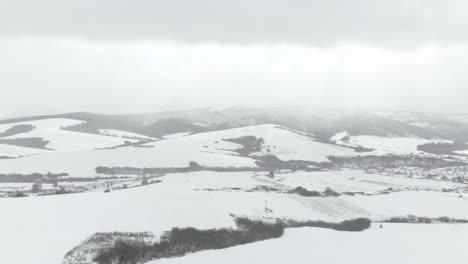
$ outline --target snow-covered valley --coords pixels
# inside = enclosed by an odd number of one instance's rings
[[[374,222],[371,228],[362,232],[352,233],[312,227],[286,228],[285,234],[279,238],[223,249],[205,251],[178,258],[155,260],[149,263],[207,263],[228,262],[283,263],[292,256],[300,263],[314,258],[326,263],[337,263],[343,260],[335,252],[338,244],[349,260],[370,263],[377,258],[385,259],[385,263],[404,262],[405,258],[418,262],[425,259],[432,263],[442,259],[460,259],[464,254],[443,243],[436,245],[424,243],[430,235],[443,237],[458,245],[461,238],[454,235],[467,233],[468,205],[465,156],[429,154],[419,149],[419,145],[437,142],[453,144],[449,139],[412,136],[352,135],[348,133],[336,133],[327,141],[318,135],[270,123],[200,132],[176,132],[158,137],[136,130],[126,131],[121,128],[84,129],[86,121],[67,118],[50,118],[38,120],[0,124],[0,192],[4,198],[0,198],[0,247],[10,249],[0,254],[0,263],[25,263],[76,264],[70,256],[89,254],[76,247],[97,233],[129,232],[150,234],[157,239],[171,229],[192,227],[201,230],[237,227],[233,216],[263,221],[322,221],[326,223],[339,223],[349,219],[366,218]],[[423,254],[427,248],[439,248],[441,253],[432,259]],[[384,249],[390,247],[394,251],[390,258]],[[26,145],[43,141],[44,147]],[[282,252],[279,248],[287,248],[292,255]],[[41,141],[23,140],[40,137]],[[410,239],[403,239],[406,234],[412,234]],[[365,247],[367,254],[358,253]],[[77,251],[65,258],[72,249]],[[93,255],[86,257],[91,264]]]

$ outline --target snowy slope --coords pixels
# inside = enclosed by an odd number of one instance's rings
[[[16,125],[33,125],[37,130],[44,131],[53,131],[61,129],[61,128],[73,126],[82,124],[85,121],[76,120],[72,119],[58,118],[55,118],[51,119],[44,119],[32,121],[19,122],[0,125],[0,132],[2,132]]]
[[[339,145],[345,146],[356,147],[361,147],[374,150],[375,151],[361,153],[367,155],[374,155],[399,154],[403,155],[412,154],[423,153],[417,150],[417,146],[428,143],[433,142],[452,142],[448,140],[440,140],[436,139],[432,140],[412,137],[389,137],[366,135],[359,135],[353,136],[346,132],[340,132],[329,139]]]
[[[53,150],[60,151],[69,151],[86,150],[100,148],[107,148],[117,146],[123,144],[126,139],[118,138],[110,136],[99,135],[63,130],[62,128],[78,125],[83,123],[83,121],[71,119],[56,118],[54,119],[46,119],[0,125],[0,131],[3,131],[16,125],[31,125],[35,127],[32,131],[3,138],[5,139],[28,138],[42,138],[49,142],[46,147]]]
[[[225,141],[222,139],[235,138],[250,135],[263,138],[266,146],[270,145],[270,153],[265,146],[259,155],[273,154],[284,160],[293,160],[327,161],[327,155],[354,155],[354,150],[344,147],[318,142],[309,137],[285,130],[272,125],[259,125],[250,127],[203,133],[153,142],[141,147],[125,147],[116,149],[94,150],[88,150],[32,156],[16,160],[0,160],[0,172],[19,172],[23,173],[40,172],[68,172],[71,176],[82,177],[88,177],[95,176],[95,168],[99,166],[111,167],[115,166],[142,167],[187,167],[190,161],[195,161],[202,165],[213,167],[257,167],[255,160],[248,157],[240,157],[234,150],[242,147],[237,144]],[[65,144],[69,149],[76,144],[72,142]],[[114,140],[121,140],[117,138],[108,137]]]
[[[51,151],[41,149],[31,148],[16,146],[12,145],[0,144],[0,156],[15,158],[19,157],[32,155],[37,154],[49,153]]]
[[[402,263],[423,263],[427,264],[456,263],[468,258],[468,253],[465,249],[466,238],[468,234],[468,225],[422,225],[400,224],[388,224],[382,229],[375,227],[360,233],[343,232],[314,228],[287,229],[284,236],[280,238],[226,249],[207,251],[188,255],[180,258],[166,259],[151,262],[148,264],[195,264],[218,263],[232,264],[245,263],[273,264],[296,263],[300,264],[319,263],[323,264],[354,263],[370,264],[375,263],[389,264]]]
[[[341,170],[339,171],[328,171],[306,172],[302,172],[279,174],[277,176],[279,183],[294,187],[301,186],[308,189],[322,191],[329,187],[339,192],[358,192],[373,193],[391,188],[395,190],[404,189],[412,189],[417,188],[431,190],[441,190],[445,188],[449,189],[464,188],[464,184],[460,183],[423,179],[408,178],[395,175],[392,176],[366,173],[359,170]]]
[[[0,254],[0,263],[36,264],[41,263],[59,264],[66,252],[83,241],[89,236],[97,232],[128,231],[151,231],[159,234],[174,227],[184,227],[191,226],[204,229],[222,227],[231,227],[235,225],[229,213],[254,217],[268,217],[310,220],[340,221],[357,217],[370,217],[378,220],[384,216],[399,216],[410,214],[425,216],[446,216],[468,219],[468,199],[459,199],[456,195],[437,192],[406,192],[377,196],[344,196],[336,198],[304,197],[296,195],[264,192],[214,191],[200,190],[205,188],[230,187],[245,187],[269,184],[258,180],[250,173],[213,173],[207,176],[205,172],[194,173],[169,175],[161,178],[163,182],[152,186],[104,193],[88,193],[69,195],[34,197],[14,199],[0,199],[0,207],[3,215],[0,219],[0,247],[10,249]],[[265,200],[273,213],[264,213]],[[28,248],[28,254],[24,254],[24,248]]]
[[[171,134],[165,135],[162,137],[165,139],[171,139],[187,136],[191,134],[191,132],[180,132],[178,133]]]
[[[57,172],[65,172],[75,177],[96,177],[95,168],[99,166],[105,166],[109,167],[120,166],[136,167],[140,168],[147,167],[187,167],[191,161],[195,161],[203,165],[215,167],[257,167],[253,159],[219,153],[201,152],[197,149],[191,149],[172,144],[166,142],[151,148],[146,148],[128,147],[115,149],[95,150],[68,152],[59,152],[41,155],[30,156],[19,159],[10,159],[0,160],[0,173],[27,173],[38,172],[47,173],[48,171]]]
[[[347,156],[356,154],[352,149],[345,147],[319,142],[312,138],[301,133],[296,133],[276,125],[258,125],[253,126],[203,133],[187,136],[182,138],[178,138],[181,144],[194,144],[204,147],[206,151],[217,152],[224,150],[234,150],[240,147],[239,145],[230,143],[222,139],[228,139],[237,138],[245,136],[254,136],[258,138],[263,138],[265,143],[260,153],[254,153],[260,155],[275,155],[282,160],[302,160],[319,162],[328,161],[327,156]],[[156,145],[161,144],[158,142],[153,144]]]
[[[148,140],[153,140],[156,138],[153,138],[143,135],[135,133],[125,131],[121,130],[111,129],[100,129],[99,131],[102,135],[115,137],[127,139],[131,139]]]

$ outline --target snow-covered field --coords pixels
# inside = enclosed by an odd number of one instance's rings
[[[249,158],[236,156],[232,154],[227,155],[222,153],[210,152],[202,152],[198,149],[190,148],[189,144],[184,147],[168,140],[162,141],[154,147],[148,148],[129,147],[114,149],[96,150],[55,153],[25,157],[20,159],[10,159],[0,160],[0,173],[29,173],[36,172],[47,173],[48,171],[55,172],[65,172],[74,177],[96,177],[95,168],[99,166],[106,166],[110,167],[117,166],[140,167],[187,167],[191,161],[196,161],[201,164],[206,166],[233,167],[256,167],[254,160]]]
[[[138,139],[149,140],[153,140],[155,139],[144,135],[139,134],[121,130],[109,129],[100,129],[99,131],[102,135],[116,137],[128,139]]]
[[[201,252],[174,259],[166,259],[150,262],[150,264],[195,264],[218,263],[230,264],[245,263],[272,264],[297,263],[301,264],[318,263],[324,264],[353,263],[369,264],[374,263],[390,264],[401,263],[422,263],[429,264],[452,263],[461,263],[468,258],[468,253],[465,249],[466,239],[468,235],[468,225],[422,225],[400,224],[386,224],[381,230],[376,226],[366,231],[357,233],[347,232],[340,232],[316,228],[287,229],[284,236],[280,238],[226,249]]]
[[[353,136],[349,139],[348,143],[366,148],[375,149],[374,154],[410,154],[419,153],[416,146],[435,141],[425,139],[405,137],[390,137],[371,136],[362,135],[358,136]]]
[[[32,131],[6,137],[3,139],[30,138],[41,138],[49,142],[46,147],[46,148],[58,151],[66,151],[66,152],[82,150],[90,150],[100,148],[107,148],[117,146],[123,144],[125,140],[132,140],[130,139],[125,139],[111,136],[99,135],[63,130],[62,128],[78,125],[83,123],[83,121],[71,119],[57,118],[52,119],[46,119],[34,121],[29,121],[0,125],[0,131],[4,131],[16,125],[31,125],[35,127]]]
[[[300,133],[296,133],[275,125],[260,125],[219,131],[199,134],[189,137],[200,142],[210,149],[220,149],[215,145],[213,140],[222,141],[222,139],[237,138],[245,136],[253,136],[264,139],[264,146],[259,154],[264,155],[275,155],[282,160],[302,160],[319,162],[328,161],[327,156],[348,156],[356,154],[353,149],[336,145],[319,142],[312,138]]]
[[[405,155],[410,154],[423,153],[417,150],[417,146],[433,142],[452,142],[448,140],[432,139],[432,140],[420,138],[410,137],[388,137],[368,135],[350,135],[346,132],[340,132],[329,139],[339,145],[345,146],[356,147],[361,147],[369,149],[373,149],[374,151],[362,153],[368,155],[375,155],[398,154]]]
[[[460,183],[423,179],[417,179],[394,175],[392,176],[366,173],[360,170],[341,170],[337,171],[300,172],[294,173],[278,174],[279,182],[292,186],[300,186],[321,191],[328,187],[340,192],[359,192],[372,193],[391,188],[396,190],[401,189],[422,189],[435,190],[463,188],[465,185]]]
[[[468,150],[463,150],[459,151],[454,151],[454,153],[464,155],[468,155]]]
[[[78,124],[82,121],[63,119],[53,119],[27,122],[36,127],[33,131],[10,137],[41,137],[51,142],[46,146],[59,151],[57,152],[4,145],[0,145],[0,155],[12,157],[40,154],[13,160],[0,160],[0,173],[65,172],[77,177],[90,177],[95,176],[94,169],[99,166],[158,167],[187,167],[191,160],[205,166],[228,167],[256,167],[255,160],[248,157],[240,157],[234,150],[239,149],[240,145],[222,140],[250,136],[264,139],[264,144],[260,152],[253,154],[258,155],[275,155],[282,160],[300,160],[320,162],[328,161],[327,156],[379,155],[392,154],[404,154],[417,153],[417,146],[432,141],[427,139],[409,138],[392,138],[373,136],[351,136],[346,142],[339,140],[347,135],[341,132],[331,139],[340,144],[354,147],[358,146],[375,149],[371,152],[357,153],[351,148],[316,141],[313,137],[284,129],[275,125],[261,125],[196,134],[171,136],[162,140],[149,143],[141,147],[123,147],[115,149],[95,149],[100,148],[107,148],[123,144],[127,140],[134,141],[139,139],[129,139],[127,137],[144,138],[144,136],[123,131],[110,130],[100,131],[110,136],[89,134],[63,130],[60,127]]]
[[[187,136],[191,134],[191,132],[179,132],[181,133],[176,133],[165,135],[162,137],[166,139],[171,139]]]
[[[268,182],[265,177],[248,172],[235,173],[198,172],[194,173],[170,174],[160,178],[163,182],[150,186],[104,193],[100,192],[53,196],[6,199],[0,199],[0,209],[2,213],[0,220],[0,248],[9,248],[0,255],[0,263],[36,264],[41,263],[59,264],[66,252],[94,233],[98,232],[125,231],[149,231],[159,233],[177,226],[182,227],[191,226],[203,229],[235,226],[230,214],[258,217],[290,218],[304,220],[340,221],[357,217],[368,217],[378,220],[388,216],[402,216],[410,214],[435,217],[444,216],[468,219],[468,200],[452,193],[413,191],[374,196],[347,196],[323,198],[319,197],[312,198],[289,194],[269,192],[217,191],[200,190],[208,188],[247,188],[262,185],[277,186],[274,181]],[[365,243],[367,233],[352,234],[355,244]],[[333,237],[347,234],[318,230]],[[266,200],[273,213],[265,213],[264,208]],[[330,238],[327,243],[342,243]]]
[[[76,150],[85,144],[78,139],[85,137],[96,138],[103,146],[110,142],[102,141],[103,136],[72,132],[80,135],[69,142],[64,136],[63,149],[76,149],[72,152],[57,152],[44,155],[38,155],[11,160],[0,160],[0,173],[60,172],[65,172],[76,177],[90,177],[95,176],[95,168],[99,166],[157,167],[187,167],[190,161],[195,161],[202,165],[214,167],[257,167],[255,160],[247,157],[240,157],[236,152],[232,151],[241,147],[237,144],[225,141],[222,139],[236,138],[251,135],[265,139],[265,146],[262,150],[260,155],[273,154],[284,160],[294,160],[327,161],[327,156],[331,155],[346,156],[355,154],[354,150],[344,147],[318,142],[309,137],[285,130],[272,125],[256,126],[197,134],[152,142],[142,147],[124,147],[116,149],[92,150]],[[124,139],[112,137],[104,137],[112,140],[111,141]],[[61,138],[54,133],[56,142]],[[69,131],[59,131],[55,133],[68,133]]]
[[[39,154],[50,153],[51,151],[43,149],[30,148],[26,147],[15,146],[13,145],[0,144],[0,156],[15,158],[19,157],[32,155],[37,154]]]
[[[235,226],[231,214],[256,218],[281,218],[303,220],[319,220],[336,222],[364,216],[378,221],[390,217],[411,215],[468,219],[468,199],[465,194],[466,185],[462,183],[365,173],[359,170],[337,170],[314,172],[277,172],[272,180],[261,172],[201,172],[168,174],[159,178],[163,182],[148,186],[109,192],[91,192],[78,194],[5,199],[0,199],[0,249],[0,263],[36,264],[40,263],[59,264],[67,252],[96,232],[128,231],[133,232],[151,231],[159,234],[174,227],[194,227],[202,229]],[[48,119],[23,123],[35,126],[35,130],[10,137],[15,138],[41,137],[51,142],[46,146],[56,151],[0,145],[0,156],[26,156],[18,159],[0,159],[0,173],[68,173],[74,177],[93,177],[97,166],[115,167],[187,167],[191,161],[210,167],[234,167],[257,168],[254,158],[240,156],[236,151],[241,145],[223,140],[249,136],[264,138],[264,146],[256,155],[274,155],[283,160],[328,161],[327,156],[346,156],[359,155],[352,148],[319,142],[314,137],[272,125],[261,125],[189,135],[184,134],[170,135],[138,147],[132,146],[95,150],[120,145],[127,140],[151,139],[145,136],[118,130],[101,130],[99,135],[62,130],[65,126],[79,125],[81,121],[68,119]],[[311,228],[289,229],[283,238],[222,250],[203,252],[176,259],[162,260],[154,263],[283,263],[291,261],[302,263],[318,262],[323,263],[441,263],[467,258],[461,247],[468,232],[468,225],[407,225],[385,224],[384,229],[374,228],[361,233],[351,233]],[[334,137],[337,143],[354,147],[358,146],[375,149],[371,154],[408,154],[417,152],[416,146],[430,141],[416,138],[391,138],[372,136],[352,136],[345,142],[340,142],[347,134],[341,134]],[[370,195],[327,197],[306,197],[286,192],[299,186],[316,191],[323,191],[329,187],[338,192],[362,192]],[[268,186],[278,191],[250,191],[259,186]],[[23,184],[4,184],[0,187],[22,186],[30,187],[31,183]],[[9,129],[13,124],[0,125],[0,132]],[[455,189],[460,192],[441,192],[442,189]],[[375,195],[390,188],[395,192]],[[265,212],[265,203],[272,212]]]

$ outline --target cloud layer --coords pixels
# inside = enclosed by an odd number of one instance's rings
[[[196,107],[225,107],[234,105],[257,106],[285,106],[290,105],[331,107],[391,109],[438,111],[467,111],[464,101],[468,94],[465,88],[468,82],[465,70],[468,63],[468,50],[465,46],[448,48],[428,46],[410,50],[393,50],[353,44],[322,48],[300,45],[230,45],[208,44],[193,45],[169,42],[117,43],[90,43],[86,41],[27,38],[0,41],[0,67],[3,98],[0,108],[4,111],[11,109],[51,111],[143,112]]]
[[[311,0],[243,0],[231,1],[209,0],[173,0],[169,1],[155,0],[86,0],[74,1],[52,0],[0,0],[0,35],[31,35],[86,38],[95,41],[173,40],[192,43],[207,42],[238,44],[272,44],[283,43],[292,44],[331,45],[344,42],[354,42],[380,46],[401,47],[413,47],[419,45],[465,43],[468,39],[468,35],[463,33],[468,31],[468,2],[461,0],[353,0],[329,0],[325,1]]]
[[[248,0],[229,1],[209,0],[173,0],[169,1],[151,0],[86,0],[74,1],[52,0],[0,0],[0,91],[2,96],[0,113],[36,113],[74,111],[121,112],[144,112],[197,107],[226,107],[235,105],[258,106],[296,105],[308,106],[468,112],[466,103],[468,78],[465,73],[468,66],[468,33],[468,2],[456,0],[443,1],[427,0],[364,1]]]

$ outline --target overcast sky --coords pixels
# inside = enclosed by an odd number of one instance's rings
[[[204,107],[301,105],[308,106],[453,112],[468,112],[468,73],[468,1],[364,0],[283,0],[239,0],[233,1],[211,0],[74,0],[0,0],[0,114],[29,114],[76,111],[89,111],[109,113],[146,112]]]

